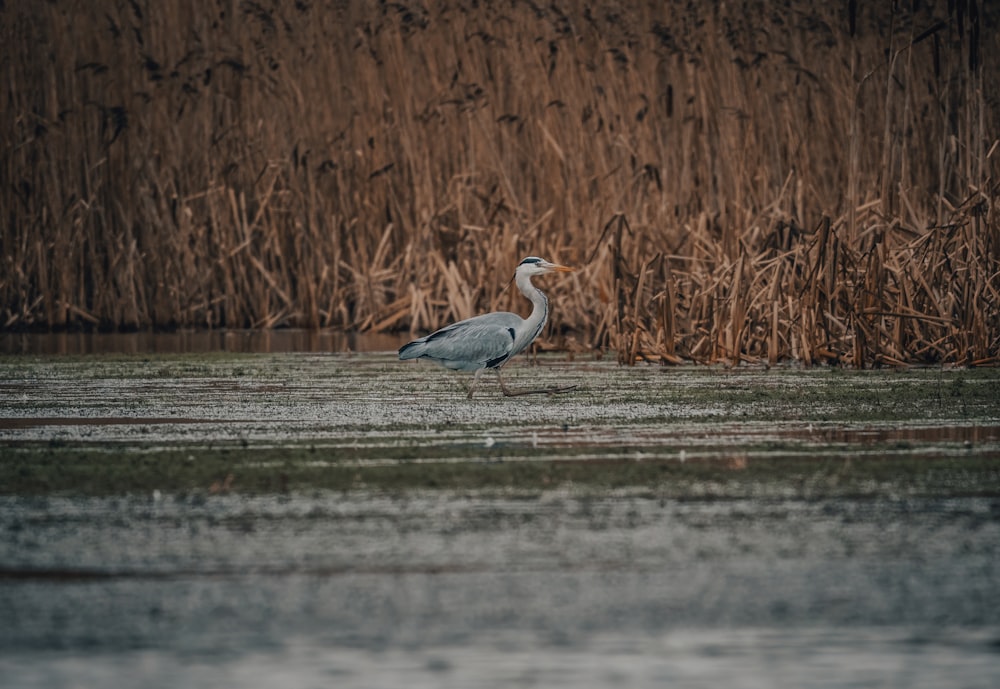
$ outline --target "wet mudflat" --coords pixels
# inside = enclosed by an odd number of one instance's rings
[[[0,358],[0,673],[10,686],[260,686],[429,687],[568,686],[993,686],[1000,671],[1000,447],[1000,371],[926,369],[903,371],[618,368],[608,363],[542,358],[538,366],[516,361],[507,375],[513,387],[578,383],[571,394],[505,399],[488,378],[473,401],[464,400],[463,378],[428,366],[398,364],[391,355],[222,354]]]

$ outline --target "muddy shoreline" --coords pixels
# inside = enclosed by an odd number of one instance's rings
[[[581,387],[568,395],[507,399],[487,383],[474,401],[463,399],[467,377],[422,364],[400,364],[392,354],[211,354],[0,357],[0,493],[17,494],[216,493],[222,491],[261,493],[303,490],[453,489],[539,492],[569,485],[595,490],[633,488],[670,497],[776,495],[876,495],[886,492],[957,495],[1000,495],[1000,371],[988,370],[845,371],[840,369],[659,367],[621,368],[604,361],[570,361],[554,356],[515,362],[508,373],[513,384],[551,386],[569,381]]]

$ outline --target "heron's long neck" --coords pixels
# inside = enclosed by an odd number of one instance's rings
[[[523,348],[530,344],[541,331],[545,324],[548,314],[548,300],[544,293],[532,284],[530,276],[524,275],[517,275],[516,283],[521,293],[529,299],[533,305],[532,312],[525,321],[524,335],[525,341],[516,343],[515,347]]]

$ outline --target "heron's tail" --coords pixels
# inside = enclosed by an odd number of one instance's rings
[[[417,340],[409,343],[400,348],[398,353],[400,360],[405,360],[418,358],[422,356],[424,352],[422,346],[426,343],[422,340]]]

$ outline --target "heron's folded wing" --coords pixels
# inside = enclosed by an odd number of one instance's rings
[[[514,314],[502,313],[490,313],[453,324],[426,337],[423,349],[425,356],[436,359],[452,368],[471,370],[480,368],[497,366],[510,356],[521,319]]]

